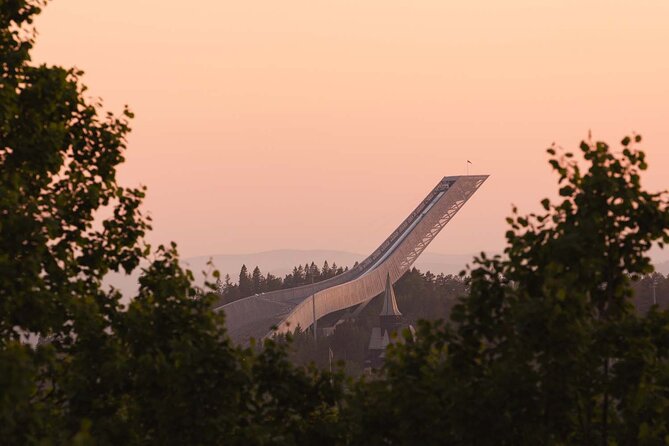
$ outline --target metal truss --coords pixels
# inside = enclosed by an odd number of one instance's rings
[[[376,250],[356,267],[343,274],[319,283],[248,297],[217,308],[225,312],[230,335],[237,342],[246,342],[250,337],[259,338],[293,330],[298,327],[305,329],[327,314],[366,303],[383,291],[387,274],[394,283],[407,271],[429,244],[459,211],[489,176],[454,176],[443,178],[418,206]]]

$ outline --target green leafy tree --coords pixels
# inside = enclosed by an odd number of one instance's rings
[[[44,2],[12,1],[0,3],[0,214],[0,375],[4,377],[0,389],[3,418],[0,437],[11,443],[18,438],[36,438],[62,426],[64,409],[51,407],[43,401],[54,394],[50,378],[59,374],[64,364],[56,358],[72,349],[85,326],[98,323],[118,310],[120,294],[102,290],[101,280],[108,271],[133,270],[148,250],[142,239],[150,224],[138,209],[145,192],[140,188],[123,188],[116,183],[115,168],[122,161],[131,113],[125,109],[119,117],[109,114],[101,115],[99,105],[84,98],[79,70],[30,65],[29,52],[33,44],[32,17],[39,12]],[[28,335],[50,339],[50,345],[34,350],[18,341]],[[98,228],[93,225],[96,209],[110,207],[111,215]],[[97,316],[87,321],[91,308],[99,309]]]
[[[271,341],[244,349],[230,344],[222,314],[212,313],[213,293],[193,287],[191,273],[180,266],[175,244],[153,250],[143,241],[151,222],[139,211],[145,190],[118,185],[115,170],[122,161],[132,114],[126,109],[118,116],[103,112],[100,104],[86,98],[79,71],[30,63],[33,40],[32,20],[46,2],[35,0],[0,1],[0,327],[0,437],[3,444],[162,444],[454,444],[667,444],[669,437],[669,316],[655,307],[640,316],[631,305],[632,280],[653,273],[646,253],[653,243],[669,243],[669,214],[665,195],[647,193],[640,185],[640,172],[646,168],[645,155],[633,147],[641,138],[624,138],[620,155],[601,142],[581,144],[584,163],[575,162],[572,154],[549,149],[550,162],[559,175],[561,201],[544,200],[542,213],[510,217],[505,258],[481,256],[471,274],[470,294],[453,309],[450,324],[420,323],[417,337],[391,347],[386,368],[376,379],[345,384],[342,375],[291,365],[284,343]],[[110,271],[132,272],[145,260],[138,295],[122,306],[120,293],[102,286],[102,278]],[[313,263],[294,270],[294,285],[321,274]],[[252,290],[251,277],[243,266],[238,289]],[[33,348],[24,340],[38,336],[43,341]],[[425,274],[432,286],[443,279]]]
[[[652,272],[647,250],[655,243],[669,243],[669,215],[666,195],[649,193],[641,187],[640,172],[646,169],[645,154],[634,147],[641,137],[623,139],[621,153],[613,153],[604,142],[581,143],[582,163],[571,153],[549,148],[550,162],[559,177],[560,202],[541,201],[545,212],[509,218],[505,258],[480,256],[471,275],[471,293],[452,310],[452,324],[420,324],[416,341],[393,346],[385,371],[386,379],[359,386],[351,417],[364,426],[357,434],[369,444],[407,443],[434,444],[665,444],[669,439],[669,315],[653,310],[646,316],[637,314],[631,302],[632,293],[631,278]]]
[[[142,240],[151,226],[140,210],[144,189],[119,186],[115,171],[123,160],[131,113],[126,109],[118,116],[103,112],[100,103],[87,99],[79,70],[32,64],[29,57],[35,35],[30,23],[46,2],[35,0],[0,1],[0,307],[0,443],[5,445],[58,444],[143,444],[178,445],[193,444],[309,444],[334,441],[337,407],[341,392],[341,378],[317,371],[291,367],[282,346],[270,344],[261,351],[233,346],[226,334],[222,315],[211,312],[213,294],[192,287],[192,273],[181,269],[175,245],[153,250]],[[102,278],[110,271],[132,272],[145,260],[138,294],[126,305],[122,305],[120,292],[102,287]],[[38,335],[42,341],[34,348],[23,341]]]

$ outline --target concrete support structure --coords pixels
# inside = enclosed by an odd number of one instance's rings
[[[299,326],[305,331],[316,320],[331,313],[365,303],[385,290],[386,277],[393,284],[409,269],[421,253],[483,183],[489,176],[445,176],[408,217],[400,225],[372,254],[355,267],[345,273],[324,281],[290,289],[276,291],[248,297],[216,308],[225,312],[228,330],[234,341],[245,343],[252,337],[258,339],[278,333],[285,333]]]
[[[405,327],[402,315],[398,308],[394,291],[388,274],[384,294],[382,308],[379,317],[379,326],[372,328],[368,349],[366,353],[365,363],[365,369],[368,370],[380,368],[383,363],[385,356],[385,350],[388,345],[393,342],[393,333],[399,336],[400,331]],[[409,330],[413,333],[413,327],[409,326]]]

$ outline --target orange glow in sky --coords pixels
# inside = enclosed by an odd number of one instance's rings
[[[36,22],[39,32],[34,61],[82,68],[90,94],[104,98],[106,108],[119,112],[125,103],[136,113],[126,161],[119,176],[124,184],[149,186],[146,207],[154,218],[153,242],[177,241],[184,256],[252,252],[283,248],[344,250],[368,254],[409,214],[442,176],[464,174],[466,159],[473,161],[469,173],[492,176],[429,248],[434,252],[458,254],[501,250],[512,202],[523,211],[537,210],[539,200],[554,193],[557,182],[547,166],[545,150],[553,141],[572,149],[592,129],[593,137],[616,143],[632,130],[642,134],[651,165],[644,182],[651,191],[669,188],[669,4],[666,0],[628,1],[445,0],[381,1],[258,0],[181,2],[161,0],[53,0]]]

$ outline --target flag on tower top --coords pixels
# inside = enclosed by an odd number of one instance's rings
[[[467,160],[468,165],[469,164],[474,164],[469,160]]]

